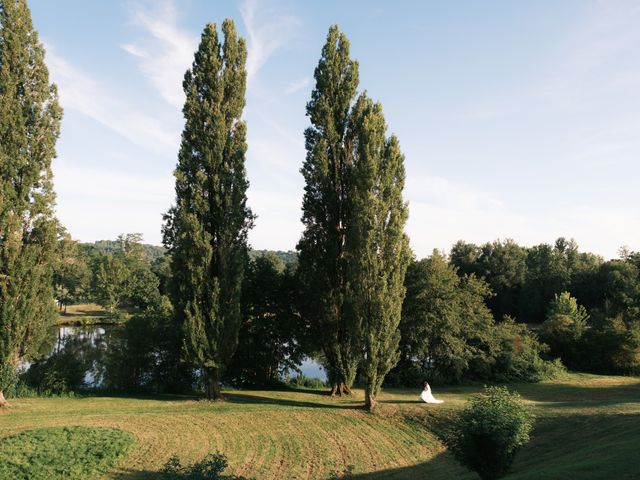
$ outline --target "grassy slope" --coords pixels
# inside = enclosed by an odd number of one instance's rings
[[[435,394],[447,402],[439,407],[415,403],[416,391],[387,391],[382,396],[383,403],[377,415],[369,415],[357,408],[359,402],[352,400],[334,400],[314,392],[230,392],[225,403],[211,404],[178,397],[154,398],[15,399],[11,411],[0,415],[0,436],[4,437],[28,428],[69,425],[120,427],[133,433],[138,441],[111,477],[117,478],[150,478],[172,454],[177,453],[185,463],[217,450],[227,453],[233,473],[256,476],[260,479],[294,478],[305,479],[325,479],[329,472],[353,463],[358,478],[375,479],[471,479],[476,477],[460,468],[433,435],[416,422],[405,422],[405,415],[413,415],[430,427],[462,406],[467,398],[480,388],[435,388]],[[535,409],[539,420],[532,442],[518,456],[510,479],[604,478],[634,478],[637,465],[634,460],[640,440],[640,378],[571,375],[563,379],[541,384],[514,386]]]

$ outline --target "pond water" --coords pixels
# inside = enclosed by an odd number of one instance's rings
[[[84,370],[84,381],[87,387],[101,387],[106,366],[105,359],[109,352],[111,342],[122,327],[121,325],[92,325],[90,326],[61,326],[51,329],[50,336],[46,346],[50,356],[55,354],[82,363]],[[301,373],[307,377],[326,380],[326,374],[323,368],[317,361],[307,358],[299,366]],[[25,363],[20,366],[23,371],[29,368],[31,364]],[[296,373],[292,372],[290,376],[295,377]]]

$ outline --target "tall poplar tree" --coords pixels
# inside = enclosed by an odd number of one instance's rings
[[[183,110],[186,121],[175,175],[176,203],[165,217],[164,241],[172,257],[173,288],[172,294],[176,318],[183,328],[185,350],[189,358],[203,369],[207,399],[217,399],[221,397],[219,380],[235,350],[241,321],[240,308],[241,287],[247,255],[247,235],[254,219],[246,204],[247,181],[245,168],[246,126],[241,117],[245,103],[246,77],[246,45],[244,39],[238,37],[232,20],[225,20],[222,27],[224,41],[220,42],[215,24],[208,24],[205,28],[191,69],[186,72],[183,84],[186,100]]]
[[[349,57],[349,41],[337,26],[331,26],[315,74],[316,84],[306,110],[312,124],[305,132],[307,157],[301,170],[306,183],[302,219],[305,229],[298,245],[301,277],[307,291],[306,316],[310,322],[313,336],[324,353],[329,383],[332,387],[332,394],[348,394],[354,379],[359,358],[356,339],[352,323],[344,308],[347,281],[346,276],[346,236],[349,222],[348,171],[350,158],[344,141],[351,106],[356,96],[358,84],[358,63]]]
[[[405,293],[404,280],[407,267],[411,257],[408,238],[403,231],[409,211],[402,195],[405,177],[404,159],[396,136],[386,137],[387,127],[380,103],[375,103],[363,93],[354,105],[347,131],[347,142],[350,146],[353,157],[350,170],[350,190],[351,216],[346,243],[348,255],[347,276],[349,280],[347,298],[350,313],[354,318],[360,344],[363,352],[362,373],[365,384],[365,403],[367,408],[373,409],[385,375],[394,367],[399,358],[400,324],[402,305]]]
[[[49,83],[48,71],[44,62],[44,49],[32,24],[30,12],[24,0],[0,0],[0,406],[6,404],[4,392],[10,384],[19,358],[28,356],[36,347],[55,317],[55,307],[52,288],[53,256],[56,245],[57,224],[53,210],[55,198],[52,181],[51,162],[55,155],[55,145],[59,132],[62,112],[58,102],[56,86]]]

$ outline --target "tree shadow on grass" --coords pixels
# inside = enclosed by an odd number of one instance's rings
[[[421,479],[438,480],[447,480],[451,479],[462,480],[474,480],[479,479],[477,475],[461,466],[447,451],[439,454],[425,462],[409,466],[393,468],[366,473],[362,473],[354,472],[351,478],[359,480],[417,480]]]
[[[170,402],[191,401],[204,399],[203,395],[195,394],[175,394],[163,393],[141,392],[126,392],[106,390],[88,390],[80,392],[77,398],[116,398],[121,399],[144,400],[166,402]]]
[[[415,400],[389,399],[385,399],[383,400],[379,400],[380,405],[381,404],[423,404],[427,405],[426,403],[418,399],[419,400]]]
[[[527,384],[513,385],[508,388],[518,391],[526,400],[534,401],[543,407],[558,408],[573,408],[580,407],[589,408],[606,407],[621,404],[640,402],[640,379],[634,383],[612,386],[580,386],[572,384],[556,383]]]
[[[246,394],[235,392],[226,392],[224,396],[225,401],[229,403],[246,404],[254,404],[273,405],[293,407],[306,408],[332,409],[353,410],[362,409],[363,407],[359,405],[340,403],[320,402],[314,401],[294,400],[289,398],[269,397],[251,394]]]
[[[437,480],[476,480],[478,476],[462,467],[448,452],[443,452],[424,462],[409,466],[392,468],[371,472],[363,473],[353,472],[349,478],[361,480],[418,480],[422,479]],[[137,471],[132,470],[113,475],[113,479],[126,480],[161,480],[165,478],[162,473],[145,470]],[[315,477],[319,480],[328,479],[331,472],[327,470],[325,474]],[[340,479],[340,468],[334,469]],[[285,473],[280,478],[288,478]]]

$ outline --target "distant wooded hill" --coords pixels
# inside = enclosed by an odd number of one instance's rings
[[[122,250],[121,242],[117,240],[100,240],[95,242],[84,242],[80,244],[85,250],[91,250],[96,253],[103,254],[113,254]],[[296,266],[298,259],[297,252],[293,251],[276,251],[263,249],[261,250],[250,250],[250,258],[252,259],[269,254],[273,254],[280,258],[286,266]],[[144,243],[140,245],[149,261],[153,263],[157,260],[163,257],[166,251],[165,247],[161,246]]]

